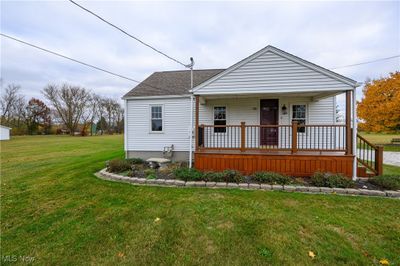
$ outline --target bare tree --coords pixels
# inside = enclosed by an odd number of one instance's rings
[[[68,130],[69,130],[71,135],[73,135],[77,128],[85,112],[89,102],[90,98],[90,94],[85,88],[71,85],[67,84],[63,84],[60,88],[56,85],[48,85],[42,92],[44,96],[48,99],[55,109]]]
[[[18,113],[14,111],[18,109],[20,103],[25,101],[23,96],[19,94],[19,91],[21,87],[18,85],[13,84],[9,84],[2,94],[0,98],[1,118],[1,124],[9,124],[12,117]]]
[[[19,130],[20,128],[20,133],[25,133],[25,130],[23,130],[25,126],[27,113],[26,110],[27,104],[24,97],[22,96],[20,96],[15,103],[15,105],[12,110],[13,116],[15,120],[14,126],[16,126]]]
[[[111,98],[106,98],[103,100],[103,104],[107,117],[107,126],[108,124],[107,130],[109,134],[113,132],[113,127],[115,127],[115,111],[117,107],[119,104],[117,101]]]
[[[116,132],[120,134],[122,133],[123,129],[123,122],[124,110],[118,102],[116,106],[115,104],[114,115],[114,117]]]
[[[104,98],[99,95],[95,95],[93,98],[93,99],[96,103],[96,115],[98,119],[97,128],[98,130],[100,126],[100,130],[102,136],[104,132],[104,130],[106,127],[105,117],[104,117],[106,112],[105,109],[105,98]]]

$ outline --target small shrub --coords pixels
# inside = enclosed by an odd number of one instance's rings
[[[239,183],[244,182],[244,178],[242,174],[239,171],[235,170],[230,170],[228,169],[224,171],[223,170],[222,174],[224,178],[224,181],[229,182]]]
[[[183,168],[177,168],[173,170],[173,172],[176,178],[179,179],[186,181],[198,181],[202,180],[202,178],[203,174],[199,171],[195,169],[182,167]]]
[[[340,188],[350,188],[355,186],[354,182],[350,179],[340,174],[333,174],[320,172],[316,172],[311,178],[310,180],[310,184],[320,187],[328,187],[335,188],[333,187]]]
[[[384,189],[393,190],[400,190],[400,176],[388,175],[383,175],[379,176],[373,177],[369,179],[369,182],[380,187]]]
[[[108,162],[108,165],[107,170],[110,172],[114,173],[118,173],[126,171],[131,169],[131,165],[130,164],[127,160],[123,159],[113,159]]]
[[[140,158],[128,158],[130,159],[125,159],[131,164],[143,164],[144,162],[144,160]]]
[[[146,169],[145,168],[144,173],[147,179],[155,179],[156,177],[156,171],[153,169]]]
[[[325,183],[326,178],[326,174],[322,172],[316,172],[311,176],[310,183],[311,185],[319,187],[323,187],[326,186],[326,181]]]
[[[254,174],[254,180],[260,183],[275,184],[285,185],[288,184],[292,183],[292,179],[288,176],[273,172],[258,172]]]
[[[223,182],[225,181],[224,174],[221,172],[207,172],[203,174],[203,180],[207,182]]]

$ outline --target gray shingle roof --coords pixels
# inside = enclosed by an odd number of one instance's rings
[[[187,94],[190,87],[190,70],[183,70],[181,71],[172,71],[156,72],[152,74],[126,94],[123,97],[148,96],[171,95],[176,95]],[[211,78],[212,77],[225,70],[226,69],[207,69],[203,70],[193,70],[193,79],[194,87]]]

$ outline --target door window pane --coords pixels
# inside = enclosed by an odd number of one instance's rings
[[[306,105],[293,105],[292,108],[292,121],[297,121],[298,123],[298,127],[297,132],[303,133],[305,132],[305,128],[304,126],[306,123]]]
[[[222,107],[214,107],[214,125],[226,125],[226,107],[224,106],[220,106]],[[214,133],[225,133],[226,131],[226,127],[214,127]]]

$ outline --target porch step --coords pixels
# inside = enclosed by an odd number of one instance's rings
[[[171,160],[164,158],[150,158],[145,161],[148,162],[151,168],[163,168],[167,166],[171,161]]]

